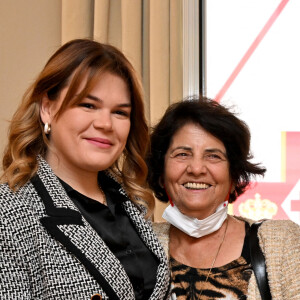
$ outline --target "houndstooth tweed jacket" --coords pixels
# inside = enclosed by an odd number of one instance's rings
[[[82,216],[67,194],[47,163],[43,159],[39,159],[39,167],[35,182],[29,182],[14,194],[6,184],[0,185],[0,213],[0,299],[72,299],[76,300],[91,299],[93,295],[99,294],[101,299],[134,299],[134,292],[130,281],[123,267],[92,227]],[[169,274],[167,258],[152,229],[150,222],[146,221],[138,208],[128,199],[124,204],[124,208],[131,219],[145,244],[159,259],[156,284],[150,299],[154,300],[165,299],[168,293],[169,281]],[[37,192],[37,182],[45,188]],[[120,193],[126,194],[120,186]]]

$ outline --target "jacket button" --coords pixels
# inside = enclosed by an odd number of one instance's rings
[[[94,294],[91,298],[91,300],[102,300],[102,296],[99,294]]]

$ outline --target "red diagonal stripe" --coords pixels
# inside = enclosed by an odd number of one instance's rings
[[[221,89],[215,98],[216,101],[219,102],[233,82],[253,53],[266,34],[280,14],[289,0],[282,0],[263,28],[262,29],[250,47],[243,57]]]

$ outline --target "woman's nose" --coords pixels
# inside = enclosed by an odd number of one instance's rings
[[[102,111],[98,111],[96,115],[93,123],[94,127],[98,129],[102,129],[107,131],[111,131],[112,129],[112,121],[111,114],[109,111],[101,110]]]
[[[194,175],[199,175],[205,173],[207,170],[206,165],[204,160],[199,158],[194,158],[196,159],[192,159],[187,166],[187,172]]]

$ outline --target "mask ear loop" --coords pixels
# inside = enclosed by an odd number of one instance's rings
[[[165,187],[165,186],[164,184],[164,188],[169,201],[171,206],[172,206],[173,208],[174,204],[172,200]]]
[[[229,203],[230,193],[231,195],[232,182],[230,184],[229,191],[226,197],[224,202],[228,201]]]

